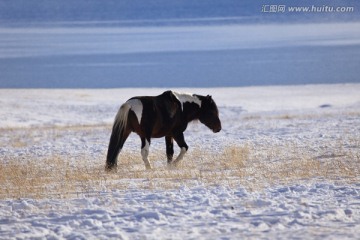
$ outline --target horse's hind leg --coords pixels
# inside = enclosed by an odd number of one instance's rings
[[[148,158],[149,153],[150,139],[147,139],[142,137],[141,140],[142,143],[141,148],[141,152],[142,158],[144,162],[146,169],[151,169],[151,166],[149,161]]]
[[[166,136],[165,138],[166,144],[166,148],[167,160],[168,164],[171,164],[173,157],[174,152],[173,145],[173,138],[170,136]]]

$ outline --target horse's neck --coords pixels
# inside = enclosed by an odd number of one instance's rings
[[[185,114],[185,116],[184,116],[187,121],[188,122],[192,122],[190,121],[197,120],[199,117],[200,111],[200,107],[198,105],[194,104],[186,104],[185,106],[184,104],[183,114]]]

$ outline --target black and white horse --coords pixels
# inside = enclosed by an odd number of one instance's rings
[[[204,96],[193,94],[183,94],[172,91],[167,91],[158,96],[150,96],[134,97],[130,99],[121,106],[115,118],[110,139],[107,156],[106,165],[106,170],[116,169],[117,165],[117,157],[130,133],[133,132],[137,133],[141,139],[141,153],[146,169],[152,169],[148,159],[149,149],[151,138],[156,138],[165,137],[167,158],[169,165],[175,165],[181,160],[188,149],[188,146],[185,141],[183,132],[185,131],[189,122],[198,119],[215,133],[221,131],[221,124],[217,106],[210,95]],[[175,140],[181,150],[177,158],[173,161],[173,140]]]

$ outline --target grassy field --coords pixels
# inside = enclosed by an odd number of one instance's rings
[[[275,143],[260,147],[250,142],[242,144],[231,144],[225,147],[220,151],[211,151],[200,146],[195,146],[191,148],[178,168],[167,168],[165,152],[159,149],[151,149],[150,160],[153,165],[153,170],[146,171],[139,152],[125,149],[119,156],[118,168],[117,172],[107,173],[104,170],[105,155],[106,149],[96,155],[84,152],[58,155],[51,150],[41,156],[27,150],[36,140],[36,135],[42,134],[48,136],[48,141],[55,144],[63,134],[78,136],[89,135],[89,127],[69,127],[53,128],[49,127],[40,130],[22,129],[15,129],[1,130],[4,135],[11,136],[7,144],[11,145],[13,149],[22,149],[25,153],[19,156],[7,156],[0,164],[0,198],[4,199],[27,198],[65,198],[77,196],[91,196],[117,189],[137,188],[142,189],[173,189],[182,186],[192,186],[200,183],[207,185],[241,186],[251,190],[259,190],[273,184],[289,184],[314,178],[348,182],[357,181],[360,171],[359,139],[350,139],[336,140],[328,144],[332,149],[327,148],[320,152],[311,150],[311,146],[300,146],[294,142],[287,142],[281,145]],[[97,131],[106,132],[107,126],[97,126]],[[344,148],[344,143],[358,147]]]

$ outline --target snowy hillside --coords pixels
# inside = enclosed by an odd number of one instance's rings
[[[227,88],[178,89],[176,90],[212,95],[219,107],[223,130],[216,135],[199,122],[191,123],[184,135],[190,148],[180,167],[176,169],[167,169],[164,139],[153,139],[150,149],[150,160],[155,168],[147,172],[141,160],[139,138],[133,134],[127,141],[119,158],[119,168],[117,173],[104,173],[104,163],[113,119],[121,103],[135,95],[156,95],[165,90],[158,88],[78,90],[63,89],[47,90],[0,89],[0,239],[28,239],[32,238],[63,239],[212,239],[325,238],[357,238],[360,234],[360,104],[360,84]]]

